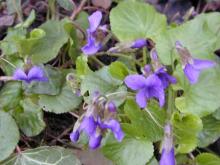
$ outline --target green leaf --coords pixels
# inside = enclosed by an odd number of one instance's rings
[[[201,119],[197,116],[192,114],[180,114],[176,112],[172,116],[172,124],[174,127],[174,134],[176,137],[176,144],[178,145],[177,150],[177,152],[182,153],[187,153],[192,151],[197,145],[198,140],[197,138],[198,134],[202,129],[202,123]]]
[[[9,82],[7,83],[6,83],[3,87],[0,92],[0,109],[4,109],[8,111],[9,110],[14,108],[19,104],[20,100],[22,97],[22,92],[21,83],[19,82]]]
[[[219,78],[220,73],[219,66],[215,66],[217,67],[209,69],[203,71],[200,75],[199,80],[196,84],[192,85],[189,84],[188,81],[183,74],[183,71],[180,69],[176,75],[177,76],[179,81],[178,81],[180,85],[184,91],[184,94],[176,99],[175,102],[176,107],[183,113],[191,113],[200,116],[205,116],[212,113],[219,107],[220,107],[220,101],[219,103],[220,97],[220,93],[215,91],[220,91],[220,76]]]
[[[90,73],[92,72],[89,67],[87,63],[88,61],[87,57],[85,56],[79,56],[76,61],[76,70],[77,76],[82,77],[83,77],[89,73]]]
[[[216,120],[212,115],[208,115],[210,116],[207,116],[203,118],[202,119],[203,125],[203,129],[199,134],[199,147],[205,147],[209,145],[210,144],[214,143],[220,136],[220,120]]]
[[[217,50],[220,46],[220,23],[219,16],[220,18],[220,13],[216,12],[210,12],[212,13],[201,14],[196,18],[199,19],[200,19],[206,22],[209,28],[213,33],[216,37],[217,39],[215,49]]]
[[[28,28],[34,21],[36,17],[36,15],[35,10],[32,10],[27,19],[23,22],[15,26],[17,27],[15,28],[19,27]]]
[[[8,14],[12,14],[17,12],[22,13],[21,10],[22,12],[21,7],[21,0],[6,0],[7,6]]]
[[[220,120],[220,106],[212,115],[215,119]]]
[[[0,161],[4,160],[5,159],[12,153],[16,146],[19,140],[19,131],[15,122],[13,118],[7,113],[1,110],[0,111],[0,152]]]
[[[107,158],[111,160],[116,164],[121,165],[136,165],[136,164],[140,165],[144,165],[150,160],[153,155],[153,151],[154,152],[152,143],[145,140],[129,138],[125,138],[121,143],[116,142],[114,143],[110,143],[106,145],[102,148],[102,151]]]
[[[149,38],[154,39],[155,37],[156,36],[161,34],[166,28],[166,20],[165,16],[160,14],[151,6],[145,3],[135,2],[123,2],[119,4],[118,5],[118,6],[111,10],[110,17],[111,28],[113,32],[120,41],[130,41],[141,38]]]
[[[160,109],[156,102],[150,102],[148,105],[148,109],[144,110],[141,110],[135,102],[135,101],[131,99],[127,100],[124,107],[124,111],[127,115],[131,122],[132,123],[126,123],[122,124],[123,128],[124,131],[128,134],[134,137],[142,138],[146,139],[146,138],[150,141],[155,142],[161,140],[163,137],[163,127],[165,123],[165,117],[166,115],[164,109]]]
[[[109,67],[109,71],[111,75],[115,78],[119,79],[120,80],[124,80],[124,79],[129,73],[128,68],[122,63],[118,61],[111,63],[111,65]]]
[[[64,20],[59,21],[55,20],[50,20],[48,21],[39,27],[41,29],[46,33],[46,35],[36,43],[34,48],[32,49],[30,53],[32,56],[32,62],[35,63],[45,63],[51,60],[57,56],[61,47],[68,41],[68,36],[66,32],[65,33],[64,24],[68,21]]]
[[[175,49],[175,43],[176,41],[180,41],[190,52],[194,58],[205,59],[214,59],[215,57],[213,53],[215,49],[215,45],[217,37],[216,36],[209,28],[206,22],[204,20],[196,18],[181,25],[174,28],[170,28],[167,32],[157,36],[156,40],[156,48],[160,59],[163,64],[170,65],[174,59],[179,58],[179,55]]]
[[[24,65],[24,63],[22,59],[16,56],[5,56],[4,59],[0,60],[0,64],[1,68],[5,74],[6,75],[10,76],[14,74],[13,73],[15,69],[16,68],[12,67],[12,65],[16,67],[17,68],[22,68]],[[8,63],[9,61],[10,63],[10,64]]]
[[[220,159],[218,156],[210,153],[201,153],[203,154],[199,154],[196,158],[196,161],[197,165],[219,165]]]
[[[81,11],[77,17],[75,21],[75,23],[79,26],[85,31],[87,31],[85,30],[89,27],[89,23],[88,18],[89,16],[87,12],[83,11]]]
[[[71,22],[67,23],[64,26],[65,30],[69,37],[69,40],[68,44],[69,48],[68,53],[69,57],[71,58],[74,63],[76,59],[80,54],[80,52],[78,48],[78,44],[79,40],[78,42],[79,38],[77,36],[77,31],[73,23]]]
[[[18,52],[18,48],[17,45],[19,41],[26,38],[26,36],[27,30],[21,27],[17,28],[9,28],[7,34],[7,35],[4,39],[0,44],[1,44],[0,47],[5,55],[10,55],[14,54]]]
[[[66,10],[71,11],[74,9],[74,6],[72,1],[70,0],[56,0],[59,5]]]
[[[83,94],[87,91],[89,91],[90,94],[92,94],[96,91],[98,91],[102,94],[106,94],[112,92],[113,92],[118,89],[118,88],[122,83],[122,81],[116,79],[111,76],[109,72],[109,68],[108,67],[104,67],[98,71],[94,72],[89,74],[84,77],[81,83],[81,93]]]
[[[35,136],[39,134],[45,127],[45,123],[43,119],[43,113],[40,107],[32,102],[31,99],[27,98],[21,103],[21,105],[23,110],[22,112],[18,111],[15,111],[13,114],[17,123],[19,127],[26,136]]]
[[[72,91],[68,86],[64,86],[61,91],[61,93],[55,96],[45,95],[40,95],[39,105],[43,108],[43,110],[56,113],[59,114],[59,113],[63,113],[71,111],[77,108],[80,104],[82,100],[82,98],[75,95]]]
[[[52,66],[48,66],[50,65],[44,67],[45,74],[48,79],[48,82],[33,82],[30,84],[24,84],[25,90],[26,93],[30,94],[34,93],[35,94],[42,94],[55,95],[59,94],[62,86],[62,84],[65,78],[61,71],[59,69],[51,67]]]
[[[80,161],[77,158],[73,153],[71,150],[66,149],[62,147],[54,146],[52,147],[46,146],[42,147],[41,147],[33,149],[29,149],[23,152],[16,156],[16,155],[8,159],[3,162],[4,165],[48,165],[72,165],[70,164],[77,165],[81,165]]]
[[[17,44],[17,47],[20,54],[21,55],[24,57],[30,55],[32,50],[35,49],[36,43],[37,45],[39,41],[40,42],[43,37],[45,37],[45,32],[41,29],[35,29],[30,32],[30,38],[27,38],[19,40]]]

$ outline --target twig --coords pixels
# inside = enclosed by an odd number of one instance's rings
[[[71,20],[74,20],[78,13],[80,13],[80,12],[83,8],[85,4],[87,1],[88,0],[82,0],[80,4],[77,8],[78,9],[75,9],[70,17]]]

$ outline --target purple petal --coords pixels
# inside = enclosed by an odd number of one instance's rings
[[[88,36],[87,40],[87,44],[81,48],[82,52],[86,55],[92,55],[96,53],[100,50],[102,46],[101,43],[96,43],[95,39],[92,35],[87,32]]]
[[[78,130],[75,131],[70,134],[70,138],[72,142],[76,143],[78,141],[80,134]]]
[[[111,101],[108,103],[108,108],[109,112],[113,112],[113,113],[117,111],[116,105]]]
[[[190,84],[195,84],[198,80],[200,72],[200,70],[196,69],[190,64],[186,64],[185,68],[184,69],[184,73],[188,80],[189,80]]]
[[[175,157],[174,150],[173,147],[170,151],[166,151],[164,148],[162,151],[162,153],[160,161],[160,165],[175,165],[176,164],[175,161]]]
[[[144,73],[147,75],[149,75],[151,72],[151,66],[149,65],[145,65],[143,71],[144,69]]]
[[[94,12],[92,15],[91,14],[88,18],[89,22],[90,25],[89,30],[91,32],[95,32],[99,25],[100,25],[102,17],[102,13],[99,11]]]
[[[150,87],[153,86],[161,86],[162,84],[162,83],[159,78],[156,74],[151,74],[153,75],[148,76],[146,80],[146,86]]]
[[[161,108],[165,103],[165,95],[163,86],[155,86],[157,87],[152,87],[148,89],[149,98],[155,97],[156,98],[159,100],[160,106]]]
[[[125,79],[124,81],[127,86],[133,90],[137,90],[143,88],[145,85],[145,81],[146,81],[145,77],[141,75],[136,74],[134,75],[128,75]]]
[[[141,48],[147,45],[146,39],[138,39],[136,40],[132,43],[131,49],[132,48]]]
[[[176,41],[175,44],[176,47],[183,47],[183,46],[180,41]]]
[[[151,57],[154,61],[158,61],[158,57],[157,52],[155,49],[153,49],[150,54],[151,54]]]
[[[121,128],[119,131],[115,132],[113,132],[114,136],[117,140],[119,142],[121,142],[123,140],[124,136],[124,133]]]
[[[91,149],[95,149],[99,147],[101,143],[102,137],[100,134],[96,133],[94,133],[94,134],[90,136],[89,141],[89,146]]]
[[[93,116],[84,116],[83,120],[80,126],[80,130],[84,130],[87,134],[89,137],[90,135],[91,137],[92,133],[93,135],[96,129],[97,124],[94,119]]]
[[[136,101],[140,108],[145,108],[147,104],[148,97],[146,96],[149,94],[147,94],[145,89],[141,89],[141,91],[140,89],[136,95]]]
[[[110,129],[115,132],[117,132],[121,129],[120,125],[118,121],[114,119],[110,119],[109,121],[105,121],[103,124],[105,125],[105,127]]]
[[[195,59],[193,61],[193,67],[196,69],[201,69],[199,70],[204,69],[210,68],[215,66],[215,62],[209,60],[205,60]]]
[[[161,81],[164,88],[164,89],[168,87],[169,83],[175,84],[177,82],[175,77],[169,75],[164,69],[165,68],[161,68],[156,72],[154,73],[158,76]]]
[[[35,66],[31,68],[28,73],[28,80],[31,81],[48,81],[47,77],[45,77],[44,71],[41,67]]]
[[[19,80],[26,81],[27,83],[28,79],[26,74],[23,70],[19,68],[15,70],[13,74],[13,79],[15,80]]]

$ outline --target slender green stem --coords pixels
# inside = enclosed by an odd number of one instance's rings
[[[143,66],[146,65],[147,61],[147,53],[146,52],[147,50],[145,46],[142,51],[143,51],[142,55],[143,53]]]
[[[106,65],[103,63],[97,58],[93,56],[91,58],[96,62],[102,67]]]
[[[12,3],[13,6],[16,11],[16,12],[18,16],[19,21],[22,22],[23,22],[23,18],[21,10],[18,9],[16,2],[16,0],[13,0]]]
[[[128,60],[136,63],[137,65],[142,66],[142,64],[136,59],[131,56],[119,53],[115,53],[105,52],[100,52],[95,54],[96,56],[107,55],[115,57],[120,57]]]

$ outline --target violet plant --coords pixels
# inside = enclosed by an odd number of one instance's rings
[[[50,0],[47,17],[48,20],[37,28],[30,26],[35,21],[40,22],[34,11],[24,21],[21,10],[16,11],[21,23],[9,29],[6,36],[0,42],[1,55],[0,60],[2,75],[0,79],[3,83],[0,92],[0,164],[46,164],[57,164],[70,165],[67,163],[83,164],[71,150],[89,150],[92,154],[96,149],[114,164],[121,165],[146,165],[157,164],[164,165],[197,164],[202,165],[212,161],[214,165],[219,165],[220,158],[208,147],[220,138],[220,110],[220,81],[219,58],[215,53],[220,47],[219,41],[220,27],[219,12],[194,15],[191,10],[186,14],[184,22],[180,24],[168,24],[167,17],[155,9],[155,7],[145,2],[130,1],[113,3],[111,7],[107,8],[92,6],[89,1],[84,0],[76,3],[68,2],[68,6],[56,1],[66,10],[74,10],[68,18],[63,17],[68,11],[56,16],[57,10],[64,12]],[[43,144],[48,145],[61,145],[61,147],[55,146],[39,147]],[[36,149],[25,150],[26,148],[38,146]],[[55,127],[50,125],[55,122]]]

